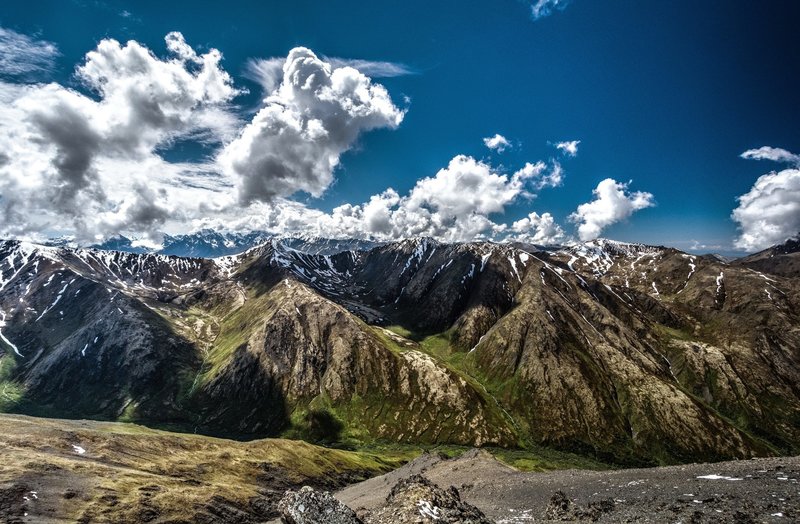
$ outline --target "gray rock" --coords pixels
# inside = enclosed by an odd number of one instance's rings
[[[328,492],[317,491],[310,487],[305,486],[298,491],[288,491],[279,503],[278,508],[281,515],[281,521],[285,524],[363,524],[354,511],[336,499]]]

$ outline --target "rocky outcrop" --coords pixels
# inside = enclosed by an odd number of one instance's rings
[[[414,522],[419,523],[481,524],[494,524],[492,520],[488,519],[481,510],[461,500],[458,490],[452,486],[444,490],[421,475],[413,475],[403,479],[394,486],[386,500],[386,506],[374,512],[364,512],[363,519],[366,524],[402,524]]]
[[[363,524],[354,511],[334,498],[329,492],[318,492],[307,485],[297,491],[288,491],[278,504],[278,508],[282,524]]]

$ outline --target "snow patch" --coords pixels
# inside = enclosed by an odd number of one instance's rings
[[[24,355],[20,353],[16,345],[11,342],[2,332],[2,328],[6,326],[6,322],[5,321],[6,317],[6,313],[0,309],[0,340],[1,340],[10,347],[11,347],[15,354],[21,357],[24,357]]]
[[[522,280],[517,269],[515,258],[512,256],[507,258],[514,272],[514,273],[521,284]]]
[[[418,509],[421,516],[429,518],[435,520],[441,519],[441,514],[439,508],[435,507],[429,501],[425,500],[418,500],[417,505]]]
[[[74,282],[76,278],[73,278],[63,286],[61,290],[58,292],[57,296],[52,304],[48,307],[36,318],[35,322],[38,322],[44,315],[55,307],[60,301],[62,297],[68,286]],[[62,316],[64,312],[60,312]]]
[[[483,272],[488,261],[492,254],[491,250],[490,252],[486,253],[487,254],[482,255],[481,260],[480,272],[482,273]]]
[[[710,474],[706,475],[696,476],[697,479],[717,480],[736,481],[740,481],[744,479],[740,478],[732,477],[715,474]]]

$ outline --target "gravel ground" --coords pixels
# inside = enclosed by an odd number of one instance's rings
[[[772,458],[642,469],[630,469],[598,472],[574,470],[534,473],[519,472],[499,462],[486,452],[472,451],[459,458],[450,460],[426,455],[395,471],[346,488],[335,495],[351,508],[377,509],[382,505],[390,489],[400,479],[415,473],[421,473],[443,488],[453,485],[460,491],[463,500],[478,507],[500,524],[554,521],[545,519],[579,520],[582,510],[604,503],[605,512],[599,516],[599,522],[657,522],[661,523],[730,522],[736,523],[759,522],[787,523],[800,521],[800,457]],[[551,499],[560,490],[572,501],[571,507],[555,516]]]

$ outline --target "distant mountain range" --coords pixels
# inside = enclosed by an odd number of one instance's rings
[[[133,253],[153,253],[185,257],[206,258],[213,258],[237,254],[272,239],[280,239],[284,245],[313,254],[334,254],[342,251],[368,249],[381,244],[380,242],[354,239],[339,240],[305,236],[278,236],[263,232],[220,232],[206,229],[194,233],[174,236],[164,235],[160,248],[146,248],[135,240],[122,236],[113,237],[100,244],[90,246],[96,249],[121,251]]]
[[[733,262],[662,247],[601,240],[553,249],[482,242],[447,244],[423,237],[390,243],[204,234],[192,237],[169,237],[160,253],[123,253],[132,243],[103,244],[119,251],[43,246],[15,241],[0,241],[0,411],[127,421],[244,438],[282,434],[323,442],[365,442],[442,443],[512,447],[548,446],[623,463],[663,463],[800,452],[800,288],[797,241]]]

